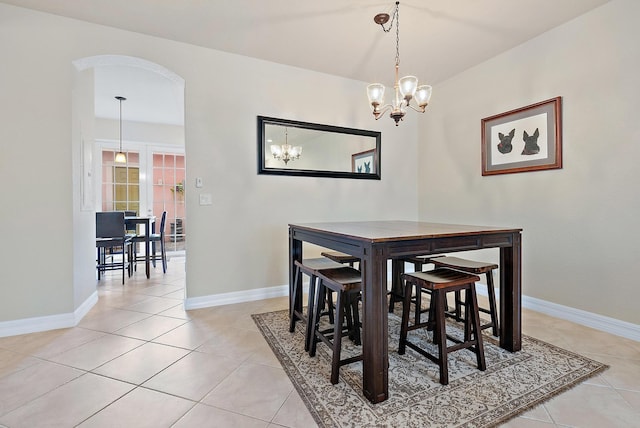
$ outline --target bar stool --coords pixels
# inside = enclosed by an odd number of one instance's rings
[[[429,256],[420,256],[415,256],[405,257],[395,262],[393,270],[393,279],[392,288],[389,294],[390,295],[389,304],[389,313],[393,313],[396,302],[403,302],[404,298],[404,293],[402,285],[401,276],[404,272],[404,263],[412,263],[414,266],[414,272],[422,272],[424,265],[429,263]],[[411,302],[415,304],[417,309],[421,307],[421,293],[417,293],[412,298]],[[426,312],[424,311],[415,311],[415,322],[420,324],[420,314]],[[398,263],[401,263],[401,270],[397,272]],[[430,293],[426,290],[421,290],[426,293]]]
[[[306,324],[305,337],[305,351],[309,351],[309,343],[311,335],[312,319],[312,311],[318,272],[327,269],[333,269],[345,267],[343,265],[323,257],[319,258],[305,259],[301,262],[295,260],[295,272],[293,288],[293,292],[290,297],[290,322],[289,331],[294,332],[296,321],[300,321]],[[294,304],[303,291],[302,288],[302,274],[309,276],[309,287],[307,309],[306,315],[301,311],[297,311]]]
[[[492,335],[498,337],[499,331],[498,310],[496,302],[495,292],[492,272],[499,267],[497,264],[488,263],[447,256],[435,257],[427,259],[437,267],[449,268],[467,273],[476,275],[485,274],[486,276],[489,305],[489,309],[480,307],[479,311],[490,315],[490,322],[481,325],[481,329],[485,329],[492,328]],[[461,318],[461,311],[462,301],[460,293],[456,293],[456,298],[455,311],[452,315],[459,321]]]
[[[360,325],[358,311],[358,304],[361,288],[361,274],[358,270],[345,266],[340,268],[323,270],[317,272],[319,283],[314,299],[313,310],[313,326],[309,354],[311,358],[315,356],[318,342],[322,341],[332,349],[331,375],[330,380],[332,384],[337,384],[339,377],[339,367],[362,360],[362,354],[343,359],[341,359],[341,351],[342,337],[348,335],[353,338],[356,344],[360,344]],[[336,308],[335,321],[332,328],[320,329],[320,308],[319,299],[326,293],[326,289],[336,292]],[[346,318],[347,322],[346,329],[342,321]],[[352,313],[345,315],[345,310]]]
[[[440,374],[439,379],[442,385],[448,385],[448,353],[463,349],[469,349],[475,353],[478,369],[482,371],[486,370],[486,366],[475,287],[475,282],[479,280],[478,276],[443,268],[438,268],[431,271],[402,274],[402,279],[405,283],[403,312],[398,353],[403,356],[407,346],[439,365]],[[464,339],[460,340],[446,334],[445,300],[447,292],[453,292],[465,289],[465,314]],[[431,291],[430,317],[428,321],[417,324],[409,325],[409,314],[412,289],[415,285],[417,294],[421,293],[421,288]],[[407,339],[408,332],[417,329],[431,326],[434,330],[433,342],[438,345],[438,356],[433,355]],[[447,339],[452,340],[455,344],[447,347]]]
[[[355,267],[355,263],[360,263],[360,258],[344,253],[336,251],[325,251],[321,252],[321,256],[325,257],[331,260],[341,264],[346,264],[351,267]],[[328,310],[331,324],[333,321],[334,317],[333,310],[334,307],[331,290],[327,290],[327,294],[326,296],[328,304]]]

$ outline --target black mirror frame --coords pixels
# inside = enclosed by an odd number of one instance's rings
[[[381,164],[380,160],[381,144],[381,132],[305,122],[262,116],[257,116],[258,169],[258,174],[271,175],[283,175],[319,177],[381,180]],[[371,137],[376,138],[376,146],[374,158],[375,173],[369,174],[339,171],[304,170],[300,169],[280,168],[265,168],[265,146],[265,125],[270,124],[291,127],[295,127],[320,131]]]

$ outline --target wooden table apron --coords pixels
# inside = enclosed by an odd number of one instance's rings
[[[150,279],[150,242],[149,237],[150,233],[155,233],[155,224],[156,216],[150,216],[148,217],[125,217],[125,224],[128,226],[142,224],[145,228],[145,267],[146,277]]]
[[[318,223],[316,224],[289,224],[289,272],[290,296],[294,296],[293,287],[303,285],[294,283],[294,260],[302,260],[302,243],[307,242],[360,257],[363,277],[362,299],[363,303],[363,393],[373,404],[388,399],[388,343],[387,260],[392,259],[394,275],[401,273],[399,258],[407,256],[437,254],[491,248],[500,248],[500,347],[513,352],[521,350],[521,229],[459,225],[459,231],[455,231],[456,225],[441,225],[433,223],[421,223],[433,228],[445,227],[446,231],[418,236],[397,236],[369,237],[346,234],[343,230],[336,232],[334,225],[347,226],[351,223]],[[371,224],[376,226],[388,224],[419,225],[415,222],[354,222],[353,225]],[[302,311],[302,293],[297,293],[297,300],[290,302],[298,311]]]

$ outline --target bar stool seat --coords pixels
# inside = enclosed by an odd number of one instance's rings
[[[405,282],[403,312],[398,353],[401,355],[405,353],[407,346],[439,365],[439,382],[444,385],[448,385],[448,353],[463,349],[469,349],[475,353],[478,369],[482,371],[486,370],[486,366],[475,287],[475,282],[479,280],[478,276],[444,268],[438,268],[432,271],[407,273],[401,275],[402,281]],[[454,292],[465,290],[465,316],[464,339],[460,340],[446,334],[446,325],[445,306],[447,292]],[[425,322],[415,323],[409,326],[409,317],[412,289],[415,285],[417,294],[421,293],[421,289],[425,289],[431,292],[429,319]],[[438,356],[434,355],[407,339],[408,332],[418,328],[433,328],[433,342],[438,345]],[[451,346],[447,346],[447,339],[456,343]]]
[[[358,270],[344,266],[339,268],[317,271],[319,285],[314,297],[313,310],[313,323],[309,355],[315,357],[318,342],[322,341],[332,349],[332,359],[330,380],[332,384],[337,384],[339,380],[339,367],[362,360],[362,354],[343,359],[341,359],[341,351],[342,337],[348,335],[355,338],[354,342],[359,345],[360,339],[360,325],[358,311],[358,305],[361,289],[361,274]],[[319,299],[326,293],[326,289],[336,292],[336,308],[335,321],[332,328],[320,329],[320,309]],[[346,329],[343,324],[345,318],[347,322]],[[345,315],[345,310],[352,313]]]
[[[350,267],[354,267],[354,264],[360,262],[359,258],[348,254],[336,251],[325,251],[320,253],[321,255],[334,261],[338,263],[344,264],[348,264]]]
[[[449,256],[444,256],[440,257],[432,257],[427,259],[437,267],[442,267],[456,270],[475,275],[486,274],[487,288],[489,304],[489,308],[479,307],[479,311],[488,314],[491,322],[481,325],[481,329],[485,329],[492,328],[492,332],[493,336],[499,337],[499,331],[498,308],[496,302],[495,292],[492,272],[500,266],[495,264]],[[459,321],[461,318],[461,297],[458,292],[456,295],[455,316]]]

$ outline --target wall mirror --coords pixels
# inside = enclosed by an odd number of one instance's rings
[[[258,174],[309,176],[380,180],[380,154],[381,136],[380,132],[319,124],[258,116],[257,128],[258,156]]]

